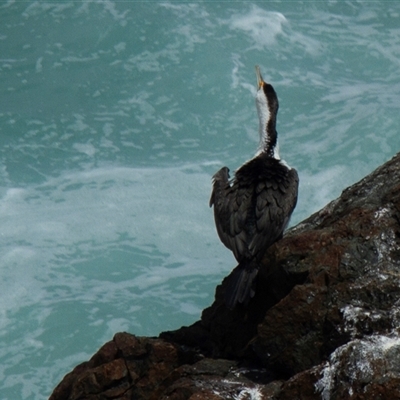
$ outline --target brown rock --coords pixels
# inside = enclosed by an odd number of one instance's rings
[[[278,400],[301,399],[305,400],[368,399],[400,399],[400,223],[400,154],[359,182],[345,190],[341,197],[288,232],[283,239],[267,249],[258,278],[256,295],[247,307],[241,306],[230,312],[224,305],[225,282],[216,288],[215,304],[203,311],[201,320],[190,326],[161,334],[159,338],[141,338],[125,333],[118,334],[87,362],[78,366],[66,376],[53,392],[50,400],[105,399],[160,399],[164,400],[229,399],[273,399]]]
[[[325,361],[334,350],[348,341],[353,337],[376,334],[390,335],[396,324],[395,305],[400,296],[399,263],[398,250],[400,246],[400,214],[399,187],[400,178],[399,155],[391,161],[357,184],[346,190],[342,196],[298,226],[277,246],[284,249],[273,252],[270,248],[265,257],[265,263],[278,262],[289,276],[292,270],[306,269],[308,274],[305,284],[297,286],[278,304],[267,311],[252,343],[256,352],[266,366],[292,375]],[[286,247],[296,256],[294,261],[288,262]]]
[[[80,365],[64,378],[51,395],[50,400],[76,400],[86,398],[114,398],[121,399],[125,398],[152,399],[158,399],[158,385],[176,368],[183,362],[188,363],[193,362],[197,359],[192,354],[185,352],[175,345],[156,338],[140,338],[127,333],[117,333],[113,340],[107,343],[94,355],[90,361]]]

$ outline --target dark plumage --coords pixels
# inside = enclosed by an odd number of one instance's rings
[[[226,305],[233,310],[237,303],[247,303],[254,295],[254,282],[257,275],[261,259],[267,248],[282,237],[284,230],[287,226],[297,201],[298,183],[298,176],[296,170],[288,166],[285,162],[280,160],[277,150],[277,133],[275,127],[278,108],[278,100],[273,87],[263,81],[257,68],[258,88],[256,100],[260,123],[260,150],[255,157],[248,161],[237,170],[233,179],[229,181],[229,169],[225,166],[213,176],[213,188],[210,201],[210,206],[214,206],[214,216],[218,234],[223,244],[232,251],[239,264],[229,278],[229,283],[226,295]]]

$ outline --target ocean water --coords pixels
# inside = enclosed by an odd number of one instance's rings
[[[219,241],[208,204],[212,174],[225,164],[233,171],[254,154],[258,144],[254,65],[259,64],[265,79],[273,84],[281,101],[278,122],[281,156],[300,173],[299,203],[292,217],[292,226],[316,211],[400,150],[400,2],[380,1],[181,2],[177,1],[154,2],[97,0],[33,1],[9,0],[0,2],[0,399],[46,399],[58,382],[77,364],[86,360],[119,330],[141,335],[154,335],[197,321],[203,308],[212,303],[215,288],[236,264],[231,253]]]

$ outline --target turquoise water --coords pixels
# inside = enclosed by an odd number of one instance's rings
[[[0,1],[0,399],[45,399],[60,380],[75,365],[87,359],[116,332],[124,330],[140,335],[152,335],[193,323],[212,301],[215,287],[235,265],[233,256],[218,240],[208,204],[212,174],[224,164],[234,170],[254,154],[258,143],[256,111],[254,105],[255,81],[254,64],[260,64],[264,77],[274,85],[280,100],[278,127],[282,157],[300,172],[300,199],[291,221],[294,225],[339,195],[344,188],[358,180],[399,151],[400,59],[400,3],[343,1],[317,2],[215,2],[57,1]]]

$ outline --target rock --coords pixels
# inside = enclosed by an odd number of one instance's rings
[[[158,389],[161,382],[177,368],[181,365],[193,363],[200,358],[192,351],[186,351],[180,347],[160,339],[155,338],[137,337],[128,333],[117,333],[111,341],[102,346],[96,354],[88,361],[78,366],[64,378],[51,395],[50,400],[105,399],[159,399]]]
[[[162,333],[159,338],[143,338],[124,333],[116,334],[113,340],[104,345],[89,361],[78,366],[66,376],[53,392],[50,400],[101,399],[161,399],[165,400],[196,399],[324,399],[400,399],[400,213],[400,154],[358,183],[345,190],[339,198],[286,233],[284,238],[267,249],[258,278],[256,294],[247,307],[241,306],[232,311],[226,309],[224,302],[225,281],[217,287],[215,301],[212,306],[204,310],[200,321],[175,331]]]
[[[293,375],[327,360],[334,350],[355,338],[369,337],[373,335],[397,335],[398,318],[396,309],[400,298],[399,252],[400,246],[400,162],[398,156],[359,183],[344,191],[340,199],[336,200],[291,231],[279,246],[279,250],[269,249],[266,254],[265,263],[277,263],[290,275],[292,271],[307,270],[307,278],[303,285],[298,285],[283,299],[267,312],[252,343],[253,348],[266,366]]]

